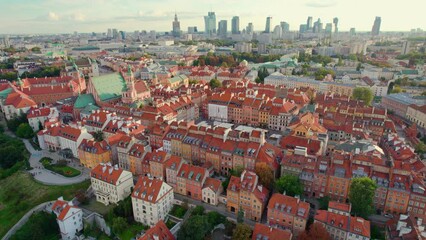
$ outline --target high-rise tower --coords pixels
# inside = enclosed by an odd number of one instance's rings
[[[177,14],[175,12],[175,17],[173,22],[172,25],[173,29],[172,27],[172,35],[175,37],[180,37],[181,34],[180,23],[178,20]]]
[[[231,25],[232,34],[239,34],[240,32],[239,27],[240,23],[239,22],[239,18],[238,16],[234,16],[232,19],[232,27]]]
[[[205,26],[205,34],[209,36],[216,34],[216,17],[215,12],[208,12],[208,15],[206,16],[204,16]]]
[[[266,20],[265,33],[270,33],[271,29],[271,21],[272,17],[267,17]]]
[[[375,19],[372,29],[372,35],[375,36],[379,35],[380,31],[381,23],[381,17],[378,17],[378,15]]]

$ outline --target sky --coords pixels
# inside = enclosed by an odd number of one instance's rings
[[[232,16],[240,16],[240,30],[246,27],[249,22],[253,22],[255,31],[264,30],[267,15],[272,17],[272,29],[282,21],[290,23],[290,30],[298,30],[300,24],[306,23],[307,16],[312,16],[315,22],[319,17],[324,24],[332,21],[333,17],[339,17],[339,31],[349,31],[350,27],[355,27],[357,31],[370,31],[376,16],[382,16],[381,31],[408,31],[414,28],[421,28],[426,30],[426,0],[290,0],[131,0],[0,0],[0,34],[33,34],[85,32],[106,32],[108,28],[115,28],[126,31],[144,30],[171,31],[175,11],[178,16],[182,30],[186,31],[188,26],[197,26],[200,32],[204,30],[204,17],[208,11],[216,11],[216,20],[228,20],[228,29],[230,29]]]

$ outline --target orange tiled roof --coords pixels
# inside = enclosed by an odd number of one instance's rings
[[[95,178],[102,181],[115,185],[116,185],[118,180],[123,172],[123,169],[119,168],[115,168],[115,167],[108,164],[100,164],[94,168],[91,172],[91,177]]]
[[[269,240],[288,240],[292,239],[292,233],[289,231],[276,228],[273,228],[263,224],[257,223],[256,222],[253,232],[252,236],[252,240],[265,239],[266,236]]]
[[[138,180],[134,188],[132,195],[132,197],[140,199],[147,202],[156,203],[158,199],[159,194],[164,183],[162,180],[148,177],[147,176],[143,176],[138,178]]]
[[[175,238],[166,225],[163,221],[164,220],[160,220],[156,225],[146,231],[146,233],[137,240],[175,240]]]

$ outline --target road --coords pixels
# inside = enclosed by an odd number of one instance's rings
[[[83,173],[76,177],[68,178],[45,169],[39,161],[43,157],[47,157],[51,158],[55,161],[62,159],[56,152],[53,153],[46,150],[37,151],[33,147],[27,139],[20,139],[23,141],[26,148],[30,154],[29,161],[30,165],[33,169],[28,171],[34,178],[36,180],[44,184],[49,185],[68,185],[82,182],[85,180],[90,179],[90,170],[86,168],[79,166],[79,163],[75,161],[71,161],[68,165],[77,169]],[[4,133],[12,137],[17,138],[15,134],[8,130],[2,116],[2,120],[0,120],[0,124],[3,125],[5,130]]]
[[[183,196],[179,194],[174,194],[175,199],[182,201],[187,201],[189,204],[193,204],[197,206],[203,206],[208,212],[210,211],[214,211],[219,213],[223,215],[228,218],[234,219],[236,222],[237,216],[237,215],[230,212],[226,210],[226,208],[224,205],[220,204],[218,206],[214,206],[206,203]],[[256,222],[248,219],[244,219],[244,222],[252,227],[256,224]]]

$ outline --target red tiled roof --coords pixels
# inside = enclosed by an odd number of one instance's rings
[[[194,181],[202,181],[207,173],[208,172],[206,168],[196,166],[187,164],[182,164],[177,177],[183,178]]]
[[[156,225],[146,231],[146,233],[137,240],[175,240],[175,238],[166,225],[163,221],[164,220],[160,220],[160,221],[156,223]]]
[[[24,94],[20,92],[11,92],[7,97],[4,105],[12,105],[16,108],[19,109],[17,108],[34,107],[38,105],[31,99],[31,98]]]
[[[145,176],[141,176],[138,180],[134,188],[132,195],[132,197],[140,199],[147,202],[156,203],[158,199],[156,198],[158,197],[162,187],[165,183],[161,180],[160,179],[152,178]]]
[[[252,236],[252,240],[263,239],[266,237],[270,240],[291,240],[292,238],[292,234],[290,231],[286,230],[282,230],[277,228],[273,228],[263,224],[257,223],[256,222],[253,232]]]
[[[268,210],[271,209],[276,209],[277,211],[281,211],[291,215],[301,217],[307,219],[309,215],[309,211],[310,207],[309,203],[301,201],[299,198],[288,196],[278,193],[274,193],[270,199],[268,205]]]
[[[106,140],[104,140],[100,142],[98,142],[93,139],[83,139],[79,147],[80,150],[94,154],[102,154],[106,152],[111,151],[111,147],[109,145]]]
[[[77,141],[78,138],[81,134],[81,129],[72,127],[73,126],[67,125],[61,125],[59,135],[64,138],[74,141]]]
[[[218,179],[207,177],[205,182],[203,188],[210,188],[212,191],[217,192],[219,189],[221,185],[221,181]]]
[[[114,166],[110,166],[109,164],[100,164],[94,168],[91,172],[91,177],[95,178],[102,181],[115,185],[123,172],[123,169],[119,168],[114,168]]]
[[[350,212],[351,207],[349,206],[351,205],[343,203],[332,201],[330,201],[328,207],[334,209],[341,211],[348,212]]]

